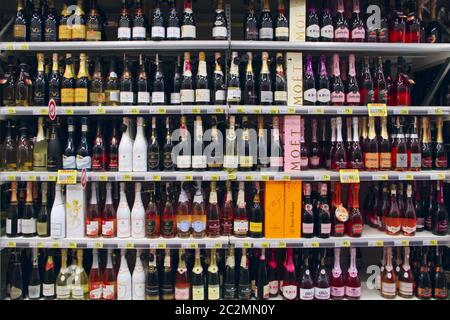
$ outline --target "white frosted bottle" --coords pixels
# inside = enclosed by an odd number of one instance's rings
[[[141,254],[140,250],[137,250],[135,267],[133,271],[132,278],[132,300],[145,300],[145,291],[146,277],[141,259],[140,254],[141,256]]]
[[[61,192],[61,185],[56,184],[55,189],[55,196],[53,204],[50,215],[51,227],[50,225],[51,233],[51,239],[62,239],[66,237],[66,215],[65,206]]]
[[[125,255],[126,250],[122,249],[121,252],[121,261],[120,266],[117,277],[117,288],[118,292],[117,299],[120,300],[132,300],[132,278],[130,273]]]
[[[135,140],[133,146],[133,150],[132,154],[133,160],[132,159],[133,169],[134,172],[147,172],[147,141],[145,137],[144,130],[144,121],[142,117],[137,117],[137,131]]]
[[[130,219],[131,213],[128,204],[125,192],[125,183],[120,183],[120,198],[118,207],[116,215],[117,215],[117,237],[122,238],[127,238],[131,236]]]
[[[141,183],[137,182],[135,185],[135,199],[131,213],[131,236],[134,238],[145,238],[145,209],[142,202],[141,193]]]
[[[126,172],[132,171],[133,167],[132,163],[133,161],[133,142],[130,135],[130,119],[125,117],[123,120],[123,124],[126,128],[125,132],[123,133],[120,141],[118,153],[119,161],[119,171]]]

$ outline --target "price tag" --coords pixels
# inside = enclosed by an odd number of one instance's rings
[[[287,109],[287,113],[290,114],[295,114],[296,113],[296,109],[292,107],[290,107]]]
[[[100,175],[102,176],[99,176],[99,181],[103,182],[107,182],[108,180],[108,176],[104,175]]]
[[[269,248],[270,246],[271,245],[267,242],[262,242],[261,244],[261,248]]]
[[[251,246],[252,246],[250,242],[243,242],[242,244],[242,248],[251,248]]]
[[[316,114],[321,115],[325,114],[325,109],[321,107],[320,107],[313,109],[313,113]]]
[[[49,175],[51,176],[48,176],[48,181],[54,182],[57,181],[57,176],[53,175]]]
[[[36,247],[39,248],[45,248],[45,243],[43,242],[37,242]]]
[[[213,175],[211,175],[211,181],[219,181],[219,175],[215,174]]]
[[[126,242],[128,243],[125,243],[125,248],[128,249],[134,249],[135,246],[134,243],[130,242]]]
[[[324,175],[320,176],[318,180],[323,181],[329,181],[331,180],[331,176],[328,174],[322,174]]]
[[[409,181],[414,180],[414,175],[410,173],[406,173],[404,174],[399,174],[398,177],[399,180],[404,180]]]
[[[196,243],[186,243],[182,244],[183,249],[184,248],[191,249],[196,249],[198,248],[198,244]]]
[[[166,109],[164,108],[158,108],[156,111],[157,114],[166,114]]]
[[[248,181],[253,181],[254,180],[254,176],[252,175],[247,175],[246,177],[245,175],[245,180]]]
[[[57,184],[76,184],[77,182],[77,171],[75,170],[58,170],[57,179]]]
[[[20,43],[19,50],[25,51],[28,51],[29,49],[29,44],[27,43],[22,43],[21,45]]]
[[[35,175],[29,175],[27,179],[27,181],[37,181],[37,176]]]
[[[224,108],[217,108],[213,111],[216,111],[214,112],[220,114],[224,113]]]
[[[315,241],[316,242],[306,242],[304,243],[304,247],[309,248],[318,248],[320,247],[320,243]]]
[[[374,175],[373,178],[374,180],[381,181],[386,181],[388,180],[388,176],[387,174],[383,174],[381,175]]]
[[[193,181],[193,176],[191,175],[185,175],[183,178],[184,181]]]
[[[342,113],[346,115],[352,115],[353,113],[353,109],[351,108],[346,107],[348,108],[344,108]]]
[[[369,247],[383,247],[384,245],[384,241],[380,240],[377,240],[373,241],[369,241],[368,244]]]
[[[245,113],[245,108],[243,107],[237,107],[236,112],[239,113]]]
[[[360,181],[359,170],[355,169],[342,169],[339,171],[340,175],[340,182],[343,183],[360,183]]]
[[[152,181],[161,181],[161,176],[159,175],[153,175],[152,177]]]
[[[387,115],[387,108],[386,104],[368,104],[368,115],[371,117],[386,117]]]
[[[73,115],[74,113],[74,112],[73,108],[67,108],[64,110],[66,115]]]
[[[261,178],[262,181],[269,181],[270,179],[271,178],[267,175],[262,175]]]
[[[218,242],[216,242],[215,244],[214,242],[213,248],[218,249],[222,248],[222,243]]]
[[[278,248],[286,248],[286,242],[282,241],[281,241],[277,243],[276,246]]]
[[[351,244],[349,240],[342,240],[344,241],[339,241],[335,242],[335,246],[338,247],[350,247]]]
[[[140,113],[140,109],[138,108],[131,108],[130,110],[130,114],[135,115],[141,114]]]
[[[282,180],[285,181],[290,181],[291,180],[291,176],[289,175],[284,175],[283,177],[282,175]]]
[[[166,244],[164,243],[157,243],[156,248],[159,249],[166,249]]]
[[[257,114],[261,114],[262,112],[262,108],[258,107],[255,107],[253,110],[254,113]]]
[[[6,247],[9,248],[16,248],[16,244],[17,246],[16,242],[12,241],[8,241],[6,244]]]
[[[428,246],[437,246],[438,244],[438,240],[434,239],[430,239],[432,240],[425,240],[423,241],[423,245]]]
[[[438,115],[443,115],[443,109],[439,107],[436,107],[435,110],[435,114]]]
[[[125,174],[122,176],[122,180],[128,182],[132,181],[132,175],[130,174]]]
[[[16,113],[16,108],[12,107],[8,107],[7,109],[6,107],[6,114],[9,115],[15,115]]]
[[[236,180],[237,178],[237,177],[236,173],[231,173],[229,174],[228,175],[228,180]]]
[[[106,114],[106,109],[103,107],[98,107],[97,109],[96,107],[95,113],[98,114]]]
[[[68,244],[68,248],[73,249],[77,248],[77,243],[75,242],[69,242]]]
[[[409,246],[409,240],[404,239],[402,240],[396,240],[395,243],[396,246]]]
[[[408,115],[409,113],[409,109],[407,108],[400,108],[399,113],[401,115]]]
[[[38,115],[42,115],[44,116],[49,114],[48,108],[40,108],[37,113]]]
[[[445,175],[444,173],[440,173],[438,174],[432,174],[431,176],[431,180],[445,180]]]
[[[200,114],[201,113],[201,109],[196,107],[194,108],[192,108],[192,114]]]
[[[6,45],[6,49],[7,51],[11,51],[14,50],[14,46],[13,43],[7,43]]]
[[[15,181],[16,180],[16,176],[14,175],[8,175],[6,178],[7,181]]]
[[[270,114],[277,114],[279,113],[279,109],[275,107],[271,107],[269,111]]]
[[[52,248],[61,248],[62,244],[61,246],[61,242],[53,242],[51,245]]]

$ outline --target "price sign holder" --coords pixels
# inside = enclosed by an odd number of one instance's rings
[[[359,170],[355,169],[342,169],[339,171],[340,177],[340,182],[343,183],[360,183],[360,179]]]
[[[371,117],[387,117],[387,108],[386,104],[368,104],[368,115]]]
[[[77,171],[75,170],[58,170],[57,177],[57,184],[76,184],[77,182]]]

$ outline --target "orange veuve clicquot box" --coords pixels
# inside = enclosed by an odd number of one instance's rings
[[[301,220],[302,198],[302,181],[289,181],[284,184],[285,191],[284,192],[285,197],[284,204],[284,238],[301,238]]]
[[[284,182],[280,181],[269,181],[265,183],[265,199],[264,203],[265,213],[265,238],[283,238],[285,235],[284,227],[285,221],[285,216],[284,212],[285,204],[285,189]]]

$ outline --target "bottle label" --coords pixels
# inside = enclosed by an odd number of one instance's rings
[[[414,234],[416,231],[416,226],[411,227],[409,226],[402,226],[402,231],[407,234]]]
[[[65,228],[64,228],[62,223],[58,223],[53,221],[51,223],[51,234],[52,238],[60,238],[65,237]]]
[[[316,103],[317,101],[317,90],[315,88],[311,88],[304,91],[304,100],[312,103]]]
[[[182,219],[184,220],[177,221],[177,229],[181,232],[186,233],[190,231],[191,226],[191,222],[190,220],[186,220]]]
[[[380,168],[383,169],[390,169],[391,167],[391,153],[380,153]],[[419,165],[420,167],[420,164]]]
[[[407,296],[412,296],[414,292],[414,283],[408,282],[400,281],[399,290],[400,294]]]
[[[328,89],[322,88],[324,89],[319,89],[317,92],[317,101],[321,103],[329,103],[331,98],[330,90]]]
[[[192,228],[194,232],[199,233],[204,232],[206,229],[206,224],[204,220],[193,220],[192,223]]]
[[[224,168],[235,169],[238,167],[238,157],[236,156],[225,155],[224,158]]]
[[[108,285],[103,284],[102,293],[102,295],[103,299],[108,300],[114,300],[115,296],[115,286],[110,284],[106,284]]]
[[[132,34],[133,32],[133,39],[140,38],[146,39],[146,28],[144,27],[133,27]],[[152,32],[153,30],[154,26],[153,28],[152,26]]]
[[[270,104],[273,103],[273,92],[271,91],[261,91],[260,93],[260,97],[261,103],[266,103]]]
[[[263,228],[263,223],[261,222],[252,222],[252,220],[249,224],[249,230],[250,232],[261,233]]]
[[[144,219],[132,219],[132,237],[137,238],[141,238],[145,237],[144,223]]]
[[[391,296],[395,296],[396,294],[397,287],[395,281],[394,283],[390,283],[382,282],[381,285],[381,291],[383,295]]]
[[[322,27],[320,31],[320,35],[322,38],[333,39],[334,35],[334,29],[333,25],[329,24],[331,25],[326,25]]]
[[[270,157],[270,167],[275,168],[283,167],[284,162],[284,158],[282,157]]]
[[[240,156],[239,159],[239,163],[240,167],[249,168],[253,166],[253,157],[251,156]]]
[[[12,234],[12,220],[10,219],[6,219],[6,234],[10,234],[8,235]]]
[[[22,25],[16,24],[14,26],[14,38],[26,38],[26,33],[27,29],[26,25]]]
[[[121,91],[120,94],[120,103],[134,103],[134,93],[132,92]]]
[[[179,39],[180,37],[180,28],[178,27],[167,27],[167,38],[174,39]]]
[[[314,288],[312,288],[306,289],[300,288],[300,297],[299,295],[300,300],[313,300],[314,296]]]
[[[241,100],[241,92],[240,88],[235,88],[229,87],[227,91],[227,101],[230,102],[235,103],[239,103]]]
[[[352,287],[346,286],[345,288],[345,292],[346,296],[353,298],[359,298],[361,295],[361,287]]]
[[[359,92],[348,92],[347,95],[346,99],[348,103],[353,103],[360,104],[361,100],[361,97]]]
[[[175,300],[189,300],[190,298],[190,288],[179,288],[175,287]]]
[[[362,27],[358,27],[354,29],[353,29],[351,33],[351,38],[354,39],[365,39],[365,29]]]
[[[131,298],[131,294],[130,289],[126,283],[117,282],[118,297],[118,300],[128,300]]]
[[[345,27],[340,27],[336,29],[335,30],[335,38],[338,39],[349,39],[350,34],[349,33],[349,29]]]
[[[35,234],[36,232],[36,219],[34,218],[30,218],[32,219],[22,219],[22,233],[25,235]]]
[[[120,154],[119,165],[119,171],[132,171],[132,159],[131,155],[125,152]]]
[[[62,41],[66,40],[70,40],[72,37],[72,32],[71,27],[65,24],[60,24],[58,29],[59,31],[59,40],[63,40]]]
[[[215,100],[218,101],[225,101],[226,99],[226,91],[224,90],[217,90],[215,93]]]
[[[432,292],[430,287],[423,287],[425,288],[418,287],[417,290],[417,296],[420,298],[431,298],[432,294]]]
[[[274,98],[276,102],[287,102],[287,92],[285,91],[275,91],[274,94]]]
[[[443,288],[435,288],[434,291],[434,297],[437,299],[447,299],[448,294],[447,293],[448,289],[445,287]]]
[[[314,223],[302,223],[302,233],[305,234],[312,234],[314,230]]]
[[[34,299],[38,299],[41,295],[41,285],[39,284],[37,285],[28,285],[28,292],[29,298]]]
[[[194,103],[195,99],[195,93],[193,89],[181,89],[180,91],[181,103]]]
[[[196,27],[193,25],[183,25],[181,28],[181,38],[190,38],[195,39],[196,37]]]
[[[76,166],[78,170],[85,169],[91,169],[91,157],[89,156],[79,156],[79,154],[76,158]]]
[[[118,225],[117,236],[120,237],[129,237],[130,235],[130,220],[126,218],[118,218],[117,221]],[[120,204],[119,207],[118,212],[120,209]]]
[[[289,36],[289,28],[287,27],[276,27],[275,30],[275,37],[278,38],[288,38]]]
[[[107,221],[103,220],[102,223],[102,235],[108,237],[113,237],[114,235],[114,221]]]
[[[34,167],[46,167],[47,165],[46,160],[47,162],[47,151],[44,152],[46,153],[40,153],[34,152],[33,155],[33,163]]]
[[[282,293],[284,298],[288,300],[295,300],[297,297],[297,286],[292,285],[282,286]],[[300,296],[301,296],[303,288],[302,290],[300,287]]]
[[[101,41],[101,35],[102,35],[100,31],[92,30],[86,30],[86,40],[91,41]],[[46,41],[50,41],[52,40],[48,40]]]
[[[131,39],[131,28],[127,27],[119,27],[118,30],[118,39]]]
[[[55,284],[47,284],[43,283],[43,296],[46,297],[50,297],[55,295]],[[67,289],[67,297],[69,297],[69,295],[68,290],[66,285],[65,287],[62,287]]]
[[[377,153],[372,153],[366,152],[364,155],[365,160],[364,158],[365,167],[369,169],[378,169],[379,167],[379,158]]]
[[[151,100],[150,97],[150,93],[148,92],[138,92],[138,104],[150,104]]]
[[[102,286],[101,282],[93,283],[91,281],[90,286],[89,299],[94,300],[100,300],[102,296]]]
[[[74,284],[76,285],[72,285],[71,289],[72,293],[72,298],[75,299],[84,299],[84,291],[82,286],[78,284]]]
[[[269,294],[272,295],[278,295],[279,291],[279,282],[278,280],[274,280],[269,282]]]
[[[61,286],[57,285],[56,288],[56,298],[61,300],[65,300],[70,298],[70,292],[68,286],[65,286],[67,285]],[[46,296],[45,294],[44,292],[44,296]],[[50,294],[50,296],[52,295],[54,294]],[[48,294],[47,296],[49,296]],[[45,287],[45,284],[44,285]]]
[[[247,220],[239,220],[235,219],[233,223],[233,229],[235,234],[246,234],[248,231],[249,225]]]
[[[320,300],[326,300],[330,299],[330,288],[321,288],[315,287],[314,290],[314,298]]]
[[[175,93],[171,93],[170,98],[171,104],[180,104],[181,102],[181,96],[179,92],[173,92]]]
[[[66,104],[74,104],[75,100],[75,90],[72,88],[62,88],[61,91],[61,103]]]
[[[113,90],[109,91],[109,100],[107,101],[115,103],[119,103],[120,99],[120,91],[116,90]]]
[[[196,89],[195,92],[195,101],[198,102],[206,103],[210,103],[210,90],[208,89]]]
[[[177,158],[176,163],[178,168],[181,169],[189,169],[191,165],[191,157],[186,155],[178,155]]]
[[[151,37],[154,38],[160,38],[164,39],[165,37],[165,28],[162,26],[152,26],[151,31]],[[179,31],[178,33],[178,39],[179,37]],[[177,28],[176,28],[176,29],[180,30]]]
[[[192,288],[192,300],[204,300],[204,287],[202,286],[197,286],[193,285]]]
[[[320,226],[320,230],[321,234],[330,234],[331,232],[331,223],[321,223]]]
[[[201,156],[197,155],[193,155],[192,158],[192,168],[206,168],[207,162],[206,156],[202,155]]]
[[[425,157],[421,159],[422,161],[421,166],[424,168],[432,168],[433,164],[433,161],[431,156],[427,157]]]
[[[161,234],[165,236],[172,236],[174,232],[174,222],[171,220],[162,220],[161,225]]]
[[[86,224],[86,235],[89,236],[94,237],[99,235],[99,222],[97,221],[87,221]]]
[[[403,153],[397,153],[396,160],[396,167],[399,168],[407,168],[408,164],[408,158],[407,154]]]
[[[273,28],[269,27],[263,27],[259,29],[260,39],[263,40],[273,40]]]
[[[332,286],[331,289],[331,296],[334,297],[344,297],[345,293],[345,287],[336,287]]]
[[[320,36],[320,29],[319,25],[315,24],[311,25],[306,28],[306,36],[312,38],[318,39]]]
[[[448,166],[448,162],[446,157],[444,156],[443,158],[442,156],[435,159],[435,167],[440,168],[447,168]]]
[[[357,224],[353,224],[352,223],[351,228],[353,235],[361,235],[362,233],[363,228],[362,224],[356,223]]]
[[[437,233],[440,234],[447,234],[448,230],[448,224],[447,220],[442,220],[437,222],[436,221],[436,225]]]
[[[88,89],[86,88],[76,88],[75,91],[75,103],[88,103]]]
[[[133,154],[133,171],[138,172],[143,172],[147,171],[147,156],[146,151],[147,153],[146,147],[144,151],[139,152],[138,147],[134,147]]]
[[[340,92],[332,92],[331,95],[331,102],[334,103],[344,103],[345,101],[345,95],[342,91]]]
[[[145,279],[144,282],[133,282],[132,286],[133,288],[132,300],[145,300]],[[141,271],[142,272],[143,272],[142,268]]]
[[[72,27],[72,39],[86,39],[86,26],[84,25],[78,24],[74,24]]]
[[[218,37],[222,38],[226,38],[227,36],[227,28],[223,26],[214,26],[212,32],[213,39],[214,38],[218,38]]]
[[[163,92],[154,92],[156,91],[152,92],[152,96],[151,100],[152,104],[157,104],[159,103],[164,104],[165,102],[165,93]]]

